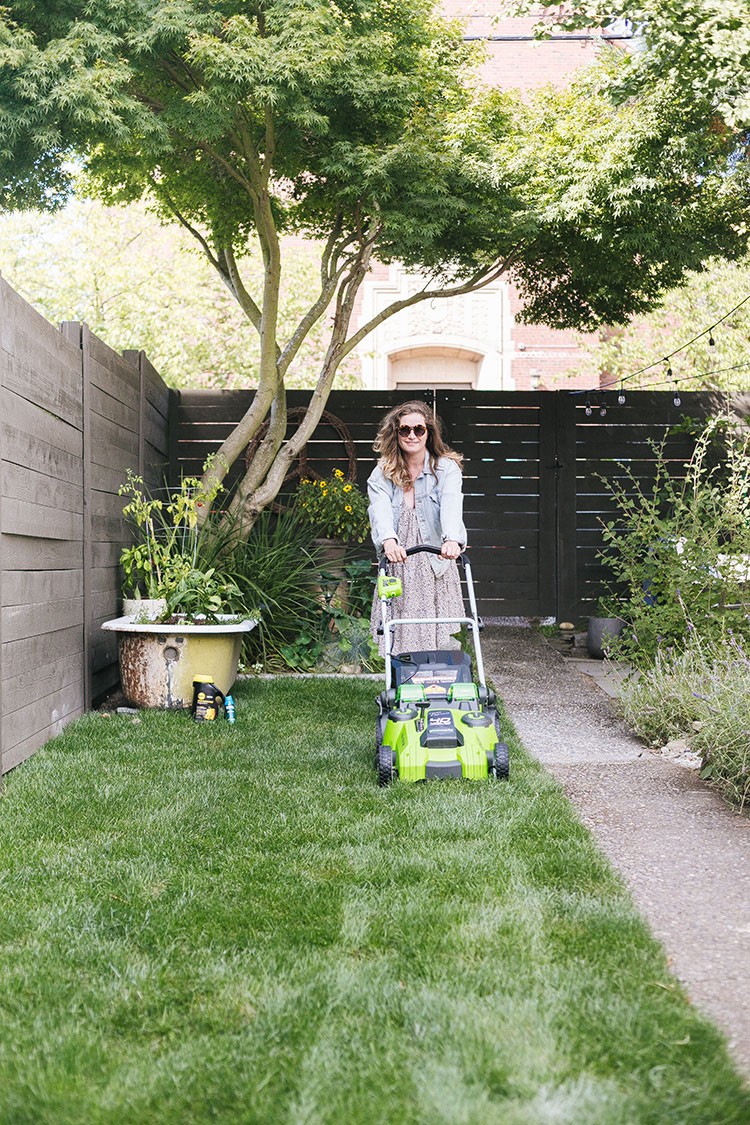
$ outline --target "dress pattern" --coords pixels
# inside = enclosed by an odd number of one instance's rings
[[[413,556],[404,564],[387,564],[387,573],[402,579],[403,596],[389,600],[389,620],[404,617],[466,617],[457,562],[452,561],[443,575],[435,575],[428,552]],[[446,624],[422,624],[399,627],[393,631],[393,652],[397,654],[402,652],[441,649],[457,649],[461,646],[454,635],[461,628],[458,623]],[[398,529],[399,542],[407,549],[421,543],[416,510],[404,504],[401,511]],[[377,634],[377,629],[381,624],[381,605],[376,592],[373,601],[370,625],[380,653],[384,654],[384,637]]]

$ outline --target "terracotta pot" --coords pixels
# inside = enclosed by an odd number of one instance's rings
[[[324,603],[330,603],[346,612],[348,608],[348,581],[344,571],[347,552],[347,544],[337,539],[319,538],[312,541],[318,556],[326,573],[326,579],[322,585],[317,588]],[[327,578],[330,574],[330,582]]]

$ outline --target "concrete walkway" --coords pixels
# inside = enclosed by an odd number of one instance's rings
[[[611,675],[602,681],[605,665],[576,659],[553,649],[535,629],[486,626],[481,639],[487,677],[495,686],[526,748],[554,775],[607,856],[625,879],[640,910],[667,951],[673,971],[683,982],[691,998],[725,1033],[738,1067],[750,1078],[750,820],[732,811],[694,772],[649,751],[617,717],[613,700],[617,686]]]

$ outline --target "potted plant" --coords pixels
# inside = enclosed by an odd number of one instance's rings
[[[210,678],[224,694],[231,690],[237,671],[243,634],[258,624],[246,608],[242,594],[235,582],[216,567],[201,564],[198,512],[202,505],[210,505],[220,486],[208,494],[197,477],[184,477],[180,486],[163,501],[148,494],[142,478],[130,471],[119,493],[130,498],[122,512],[134,531],[134,542],[122,550],[123,594],[133,599],[122,617],[103,623],[102,629],[117,633],[122,690],[130,703],[136,706],[179,708],[191,706],[193,678]]]
[[[339,608],[346,609],[348,602],[348,594],[345,568],[348,545],[364,542],[369,530],[367,502],[357,485],[345,479],[344,473],[336,468],[329,477],[318,479],[303,478],[296,490],[294,509],[303,524],[308,524],[312,532],[316,557],[321,561],[321,595],[330,605],[332,598]]]
[[[120,560],[123,577],[122,591],[124,602],[132,604],[140,620],[164,618],[178,614],[211,618],[242,598],[235,584],[223,581],[214,568],[203,570],[199,564],[199,510],[203,507],[209,509],[220,488],[205,489],[198,477],[184,477],[179,487],[164,500],[154,497],[147,491],[142,478],[129,469],[126,483],[119,490],[119,495],[131,497],[123,509],[123,516],[133,530],[134,542],[122,550]]]
[[[343,544],[363,542],[368,534],[369,526],[367,502],[363,494],[354,483],[345,479],[343,472],[336,468],[330,477],[314,480],[305,478],[299,483],[295,496],[295,508],[301,520],[309,524],[313,530],[316,540],[328,540]]]
[[[601,599],[597,604],[595,614],[589,617],[587,631],[587,648],[589,655],[596,659],[604,658],[612,641],[618,637],[622,631],[625,624],[623,619],[614,615],[609,611],[605,600]]]

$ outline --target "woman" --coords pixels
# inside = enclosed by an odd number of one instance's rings
[[[390,410],[381,423],[373,448],[381,457],[368,480],[369,514],[372,538],[379,557],[382,552],[389,562],[388,572],[402,577],[404,595],[389,602],[393,617],[465,617],[465,612],[456,560],[466,544],[466,531],[462,516],[462,457],[443,443],[439,421],[423,401],[410,401]],[[460,626],[455,623],[446,625],[424,624],[399,627],[393,633],[393,647],[396,652],[459,648],[454,636]],[[406,548],[425,543],[440,548],[440,556],[425,552],[410,557],[405,567]],[[374,637],[381,622],[380,601],[375,596],[371,621]],[[381,653],[385,639],[377,637]]]

